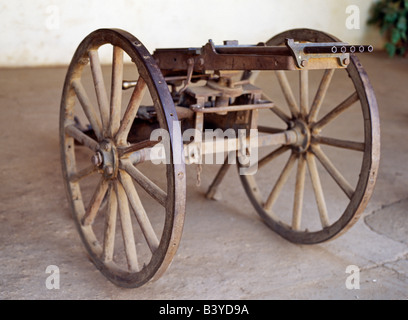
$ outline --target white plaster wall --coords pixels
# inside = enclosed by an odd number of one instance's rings
[[[335,35],[344,41],[352,43],[368,43],[379,46],[381,42],[377,35],[377,30],[370,30],[366,25],[368,11],[374,0],[113,0],[0,0],[0,66],[12,67],[21,66],[61,65],[68,64],[79,42],[93,30],[104,27],[122,28],[132,33],[152,51],[159,47],[169,47],[202,46],[211,38],[218,44],[227,39],[236,39],[242,44],[253,44],[267,40],[274,35],[287,29],[302,27],[320,29]],[[360,29],[348,29],[345,23],[348,16],[345,9],[350,5],[357,5],[360,10]]]

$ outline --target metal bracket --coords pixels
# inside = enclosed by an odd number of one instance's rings
[[[336,58],[339,66],[346,68],[350,61],[350,57],[348,52],[331,52],[331,48],[341,46],[347,46],[347,43],[337,42],[313,43],[304,43],[296,42],[292,39],[286,39],[286,45],[291,51],[294,58],[296,62],[297,67],[301,69],[307,67],[310,59],[332,58]],[[328,52],[330,53],[305,53],[305,48],[311,48],[316,47],[320,48],[325,47],[329,49]]]

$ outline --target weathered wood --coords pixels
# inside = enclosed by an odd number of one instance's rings
[[[365,148],[365,143],[346,140],[343,140],[334,138],[321,136],[317,135],[312,137],[312,143],[324,144],[326,145],[352,150],[364,152]]]
[[[297,116],[299,113],[299,109],[295,100],[292,89],[291,88],[289,82],[285,73],[285,71],[278,70],[275,73],[277,77],[283,93],[288,104],[288,106],[291,112],[292,116]]]
[[[332,77],[334,73],[335,69],[327,69],[329,70],[325,70],[324,74],[320,83],[317,91],[314,98],[308,117],[308,122],[312,122],[316,121],[317,116],[330,84]]]
[[[103,139],[102,138],[102,126],[100,118],[95,109],[91,103],[87,94],[80,80],[73,80],[72,85],[80,103],[86,116],[99,140]]]
[[[277,157],[287,151],[290,148],[287,146],[282,146],[277,149],[273,151],[267,155],[262,158],[262,159],[258,161],[258,169],[262,168],[264,166],[275,159]]]
[[[100,207],[101,204],[108,189],[109,183],[102,176],[96,189],[88,206],[84,216],[82,220],[82,224],[85,226],[89,226],[89,225],[93,224],[94,221],[99,211]]]
[[[268,197],[263,207],[266,211],[270,211],[271,210],[273,205],[277,199],[284,185],[289,177],[290,173],[292,169],[296,159],[296,154],[292,153],[287,162],[285,166],[276,183]]]
[[[342,113],[345,111],[356,102],[359,98],[357,92],[354,92],[336,107],[333,109],[314,125],[313,128],[314,131],[318,131],[320,130],[325,126],[336,118]]]
[[[309,170],[310,177],[312,182],[313,189],[315,194],[316,202],[318,208],[320,220],[323,228],[329,226],[329,222],[328,213],[321,184],[320,179],[315,160],[314,155],[309,152],[306,157],[307,162]]]
[[[274,107],[270,109],[270,110],[278,116],[281,120],[287,124],[289,123],[290,119],[290,117],[286,115],[286,113],[278,106],[274,102]],[[263,92],[262,93],[262,99],[266,101],[274,101],[270,97]]]
[[[76,127],[73,125],[68,125],[65,129],[65,133],[69,136],[73,138],[81,144],[96,152],[99,148],[99,143],[92,139],[92,138],[85,134]]]
[[[75,173],[71,174],[69,178],[70,182],[74,183],[79,181],[84,178],[92,174],[97,172],[97,167],[93,165],[91,165]]]
[[[324,153],[319,146],[312,145],[312,151],[316,156],[321,163],[326,169],[339,186],[345,193],[347,195],[350,200],[354,192],[354,190],[348,182],[344,177],[338,170],[330,160]]]
[[[298,158],[298,163],[296,179],[295,187],[294,200],[293,214],[292,219],[292,226],[293,230],[300,230],[301,222],[304,191],[306,167],[306,161],[304,155],[300,154]]]
[[[309,112],[309,77],[308,70],[302,70],[299,72],[299,76],[300,100],[300,113],[304,119],[305,119]]]
[[[122,185],[119,181],[115,181],[114,183],[117,199],[119,206],[119,213],[121,224],[122,235],[124,243],[125,250],[128,266],[128,270],[131,272],[136,272],[140,270],[139,268],[136,247],[134,236],[133,226],[130,213],[128,199]]]
[[[123,68],[123,51],[120,47],[114,46],[113,49],[112,74],[111,94],[110,109],[110,122],[109,126],[110,130],[110,134],[113,138],[119,129],[120,125],[122,94]]]
[[[120,162],[121,163],[120,168],[126,171],[145,191],[163,206],[165,206],[167,201],[167,195],[165,191],[164,191],[152,181],[142,173],[129,161],[129,160],[125,159]]]
[[[90,62],[93,78],[96,94],[97,99],[101,116],[103,130],[105,137],[108,133],[109,119],[109,104],[106,89],[104,82],[102,69],[97,50],[90,50],[89,53]]]
[[[136,190],[130,177],[126,172],[123,171],[119,173],[119,179],[122,184],[134,213],[137,220],[152,253],[156,251],[159,245],[159,241],[143,206]]]
[[[120,145],[126,145],[128,135],[134,119],[135,118],[146,89],[146,83],[142,77],[139,77],[124,115],[121,122],[120,126],[116,135],[116,142]]]
[[[117,209],[118,205],[117,200],[116,193],[114,189],[113,184],[110,184],[108,193],[109,197],[107,215],[106,213],[104,236],[103,251],[102,260],[105,262],[109,262],[113,260],[115,241],[116,228],[117,216]]]

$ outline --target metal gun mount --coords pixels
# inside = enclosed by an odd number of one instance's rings
[[[372,52],[373,48],[369,45],[362,45],[356,46],[341,42],[313,43],[309,43],[295,42],[294,39],[286,39],[285,46],[269,46],[264,43],[260,43],[256,45],[239,45],[237,41],[224,41],[224,45],[214,45],[213,41],[211,40],[201,48],[178,48],[156,49],[153,55],[157,62],[160,68],[165,74],[171,71],[179,70],[178,71],[191,69],[195,72],[202,72],[210,70],[283,70],[312,69],[343,68],[347,67],[350,61],[348,54],[358,52]]]
[[[347,67],[350,62],[349,53],[356,53],[356,46],[345,43],[334,42],[328,43],[302,43],[296,42],[292,39],[286,39],[286,43],[287,47],[291,49],[292,56],[295,58],[297,66],[300,68],[304,68],[308,66],[310,59],[319,59],[320,61],[324,58],[337,59],[337,64],[343,67]],[[374,48],[370,45],[361,45],[357,46],[359,53],[368,52],[372,52]]]

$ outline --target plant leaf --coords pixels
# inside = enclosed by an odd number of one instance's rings
[[[385,46],[385,48],[389,56],[392,57],[395,55],[396,51],[396,46],[394,44],[390,43],[386,43]]]
[[[384,20],[385,22],[394,23],[395,21],[398,17],[398,13],[397,9],[391,6],[390,6],[385,9],[384,8],[385,17],[384,15]]]
[[[397,28],[393,28],[391,31],[391,43],[393,44],[397,44],[401,38],[400,32]]]
[[[403,32],[406,32],[407,30],[407,18],[403,15],[401,16],[400,16],[397,22],[396,27]]]

